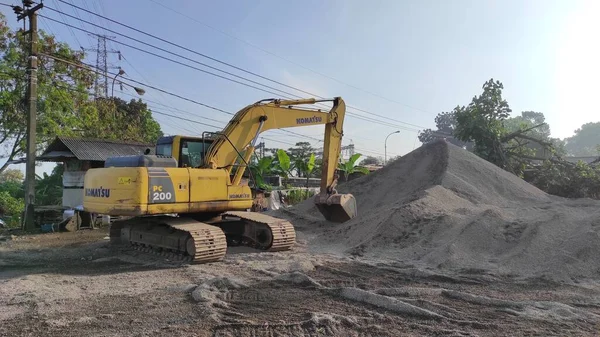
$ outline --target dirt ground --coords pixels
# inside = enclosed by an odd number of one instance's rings
[[[9,237],[0,240],[0,336],[406,336],[597,336],[600,332],[600,291],[596,284],[565,285],[542,280],[501,279],[477,270],[468,270],[459,275],[443,275],[433,270],[420,270],[410,265],[378,262],[325,254],[309,253],[300,232],[297,246],[291,251],[280,253],[262,253],[238,249],[229,251],[223,262],[205,265],[179,265],[164,258],[126,248],[110,247],[106,228],[69,233],[56,233]]]

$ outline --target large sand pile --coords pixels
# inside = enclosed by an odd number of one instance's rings
[[[298,206],[290,212],[278,212],[280,216],[290,218],[301,233],[300,238],[306,238],[313,249],[359,255],[366,258],[389,259],[409,265],[439,268],[456,271],[482,272],[529,277],[542,277],[567,281],[584,277],[591,277],[600,275],[600,202],[586,199],[569,200],[551,196],[515,176],[456,146],[440,141],[420,148],[375,173],[339,186],[340,193],[353,193],[357,200],[359,216],[342,224],[326,223],[310,200]]]

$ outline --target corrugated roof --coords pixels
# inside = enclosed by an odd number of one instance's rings
[[[42,155],[42,157],[53,152],[59,152],[70,151],[78,160],[103,161],[110,157],[143,154],[146,149],[150,148],[152,155],[154,152],[154,144],[147,144],[136,142],[130,142],[113,140],[81,138],[61,137],[57,137],[47,148]]]

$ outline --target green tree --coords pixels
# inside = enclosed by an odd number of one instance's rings
[[[323,161],[322,157],[316,157],[315,160],[315,165],[312,172],[313,177],[320,177],[322,174],[322,167]]]
[[[119,98],[113,97],[109,98],[100,98],[94,101],[85,102],[80,109],[81,123],[77,126],[84,131],[80,135],[84,137],[110,139],[129,141],[136,141],[150,143],[155,143],[158,138],[163,135],[159,123],[152,116],[152,114],[145,103],[140,99],[127,102]]]
[[[598,155],[597,146],[600,145],[600,122],[590,123],[583,124],[583,125],[575,131],[574,135],[565,139],[566,144],[565,147],[568,154],[574,156],[593,156]]]
[[[17,198],[11,195],[9,191],[0,191],[0,217],[4,219],[10,227],[17,227],[20,223],[21,212],[24,210],[24,198]]]
[[[388,158],[386,165],[388,165],[400,159],[403,156],[398,155],[396,156],[395,156]]]
[[[545,125],[545,123],[529,126],[518,122],[512,123],[518,125],[517,130],[510,132],[505,123],[510,114],[511,110],[507,102],[502,96],[503,83],[491,79],[483,84],[483,94],[474,97],[472,101],[467,107],[456,107],[456,126],[455,135],[460,140],[474,143],[474,153],[492,163],[517,175],[521,176],[531,159],[535,159],[536,150],[526,146],[532,141],[536,142],[549,151],[554,151],[551,143],[545,140],[539,139],[527,134],[534,130]],[[526,117],[535,119],[541,117],[536,113],[525,113]]]
[[[296,169],[300,172],[303,177],[306,177],[306,186],[308,189],[309,185],[309,180],[312,173],[315,167],[315,161],[316,159],[314,153],[311,153],[308,159],[309,160],[298,160],[295,164]]]
[[[8,182],[18,183],[22,183],[24,180],[24,174],[21,170],[17,169],[6,169],[4,172],[0,173],[0,184]]]
[[[380,165],[382,164],[382,160],[379,158],[371,156],[368,156],[360,162],[363,165]]]
[[[418,138],[421,143],[426,144],[430,143],[438,139],[445,139],[449,142],[460,147],[466,147],[469,151],[472,147],[472,143],[459,140],[454,135],[456,127],[456,112],[460,110],[460,107],[456,107],[455,109],[449,112],[443,112],[438,114],[435,119],[436,130],[426,129],[419,133]]]
[[[514,132],[523,129],[529,128],[535,125],[541,125],[526,132],[525,134],[540,139],[549,139],[550,135],[550,129],[549,125],[545,123],[545,118],[544,114],[540,112],[528,111],[523,111],[520,116],[516,116],[511,118],[507,118],[504,123],[506,128],[507,128],[508,132]]]
[[[72,50],[67,44],[56,41],[54,37],[40,30],[38,36],[38,48],[41,53],[52,55],[80,66],[74,66],[42,56],[38,59],[37,132],[37,151],[41,151],[57,136],[75,136],[137,141],[152,143],[162,135],[159,124],[153,119],[152,113],[140,99],[127,102],[118,98],[103,98],[91,100],[88,93],[97,75],[91,71],[81,62],[85,56],[82,51]],[[7,159],[7,163],[0,167],[0,172],[4,171],[12,160],[25,153],[26,111],[27,66],[28,42],[28,35],[21,30],[12,32],[6,23],[5,17],[0,13],[0,158]]]
[[[50,175],[44,172],[42,176],[36,176],[36,204],[41,205],[62,205],[62,186],[63,184],[62,177],[64,170],[63,165],[56,165]]]
[[[587,198],[600,199],[600,166],[587,164],[582,161],[575,163],[568,162],[563,160],[552,159],[544,162],[543,165],[533,172],[533,176],[528,181],[537,187],[550,194],[570,198]]]
[[[302,162],[306,162],[310,158],[311,154],[314,154],[316,150],[313,148],[309,142],[297,142],[294,147],[288,148],[287,152],[293,165],[292,169],[298,177],[305,177],[304,173],[301,168],[295,164]]]
[[[7,192],[11,196],[17,199],[24,199],[24,190],[23,186],[24,176],[21,170],[15,169],[8,169],[1,173],[0,174],[0,191]]]
[[[362,156],[359,152],[350,157],[348,161],[339,160],[341,161],[338,165],[338,170],[342,172],[344,176],[344,181],[348,181],[348,178],[351,174],[356,173],[368,174],[370,172],[367,168],[357,165],[357,160]]]
[[[502,97],[502,93],[503,85],[498,81],[491,79],[484,84],[483,89],[483,93],[479,96],[474,97],[468,107],[459,107],[455,108],[456,121],[457,125],[455,134],[459,140],[473,142],[475,143],[474,152],[481,157],[501,167],[505,167],[506,161],[504,155],[500,148],[501,140],[507,132],[504,126],[503,122],[509,115],[511,111],[506,101]]]
[[[529,111],[525,111],[519,116],[505,119],[504,124],[508,132],[513,133],[522,130],[529,130],[521,133],[520,137],[527,137],[526,147],[533,150],[534,156],[538,158],[548,158],[555,154],[562,156],[566,154],[564,146],[564,142],[557,138],[551,138],[550,126],[546,123],[544,114],[540,112]],[[552,144],[552,147],[547,146],[547,144]]]
[[[7,24],[5,16],[0,13],[0,156],[10,161],[25,152],[26,113],[27,101],[26,102],[27,75],[28,35],[21,30],[11,31]],[[43,57],[38,58],[37,135],[38,150],[43,149],[49,140],[58,135],[74,134],[73,125],[79,120],[74,108],[79,102],[87,99],[86,89],[90,88],[94,77],[92,73]],[[40,30],[38,36],[38,49],[42,53],[56,56],[74,63],[80,63],[84,56],[83,52],[70,49],[68,44],[57,42],[54,37]],[[0,168],[0,173],[8,167],[8,162]]]

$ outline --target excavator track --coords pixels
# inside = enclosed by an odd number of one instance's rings
[[[112,243],[128,244],[138,251],[155,254],[172,260],[181,261],[197,264],[221,261],[226,253],[228,245],[235,246],[246,246],[261,250],[272,252],[289,250],[295,243],[296,234],[292,225],[289,221],[269,216],[259,213],[239,211],[221,213],[221,220],[208,223],[201,222],[185,217],[154,216],[135,218],[112,222],[110,229],[110,239]]]
[[[222,230],[218,227],[183,217],[158,216],[137,218],[121,221],[117,221],[111,224],[110,235],[111,242],[128,244],[138,251],[157,254],[171,259],[184,261],[196,264],[220,261],[226,255],[227,245],[226,237]]]
[[[237,233],[238,237],[243,237],[242,241],[242,245],[248,246],[258,249],[272,252],[289,250],[295,244],[296,234],[293,226],[289,221],[269,216],[261,213],[241,211],[230,211],[222,214],[224,221],[231,220],[237,220],[238,224]],[[230,232],[227,225],[217,223],[225,232],[229,238]],[[243,227],[243,235],[240,233],[242,230]],[[242,227],[238,227],[241,222]]]

